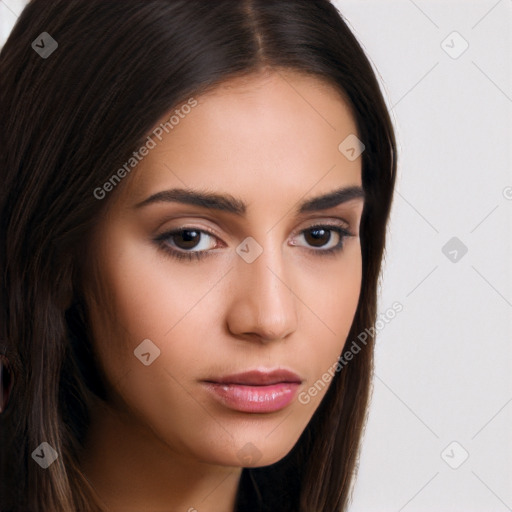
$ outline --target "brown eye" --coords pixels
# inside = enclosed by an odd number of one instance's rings
[[[333,231],[329,229],[325,229],[322,227],[315,227],[309,229],[305,231],[305,238],[308,244],[314,247],[322,247],[330,241],[331,237],[331,231]]]
[[[214,234],[202,229],[192,227],[188,228],[182,228],[161,234],[154,240],[160,248],[169,254],[178,258],[186,257],[191,258],[193,257],[199,259],[205,257],[210,254],[210,250],[215,248],[215,243],[211,241],[218,239]]]
[[[201,232],[197,230],[193,229],[184,229],[174,233],[169,237],[174,243],[178,248],[185,249],[190,249],[194,248],[199,242],[201,238]]]
[[[309,250],[317,255],[333,255],[338,252],[343,250],[344,246],[344,239],[354,236],[346,229],[338,225],[316,225],[304,230],[300,232],[299,236],[304,238],[305,241]],[[337,236],[332,237],[332,232],[335,232]],[[297,243],[293,243],[293,245],[298,245]]]

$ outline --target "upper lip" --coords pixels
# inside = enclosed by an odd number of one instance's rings
[[[284,369],[279,369],[275,370],[253,370],[225,376],[207,379],[206,382],[222,384],[260,385],[270,385],[278,383],[301,383],[302,379],[298,375],[291,371]]]

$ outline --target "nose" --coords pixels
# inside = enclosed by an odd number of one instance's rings
[[[281,249],[277,248],[273,249],[264,248],[263,252],[252,263],[248,263],[241,257],[235,258],[235,267],[230,274],[230,292],[233,291],[227,314],[227,323],[229,331],[238,338],[262,342],[267,342],[284,339],[297,329],[297,298],[292,288],[289,276],[291,272],[290,268],[286,268]]]

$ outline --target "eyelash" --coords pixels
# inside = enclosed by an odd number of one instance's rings
[[[211,255],[210,250],[196,251],[189,251],[172,249],[165,241],[174,235],[186,231],[193,231],[207,234],[213,237],[218,238],[213,232],[205,229],[201,229],[193,227],[186,227],[163,233],[155,238],[154,242],[168,255],[179,260],[200,260]],[[330,224],[317,224],[309,227],[301,231],[299,235],[311,230],[318,229],[325,229],[329,231],[334,231],[339,235],[340,240],[336,246],[325,250],[318,250],[310,249],[309,251],[316,255],[327,256],[334,256],[343,250],[346,238],[355,236],[344,228],[338,225]]]

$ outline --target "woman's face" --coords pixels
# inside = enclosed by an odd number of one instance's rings
[[[336,90],[313,78],[287,71],[230,82],[197,99],[197,106],[180,110],[179,122],[161,136],[129,176],[94,234],[93,249],[101,285],[109,296],[102,300],[90,279],[89,304],[95,348],[111,394],[109,406],[125,417],[124,429],[136,425],[177,456],[225,466],[262,466],[274,463],[290,452],[327,391],[325,376],[342,351],[358,304],[362,273],[359,227],[363,206],[362,196],[343,202],[331,199],[310,202],[347,187],[361,187],[361,158],[347,158],[345,139],[357,133],[351,114]],[[199,193],[213,194],[207,202],[185,199]],[[317,394],[307,391],[317,383]],[[289,373],[264,374],[284,369]]]

